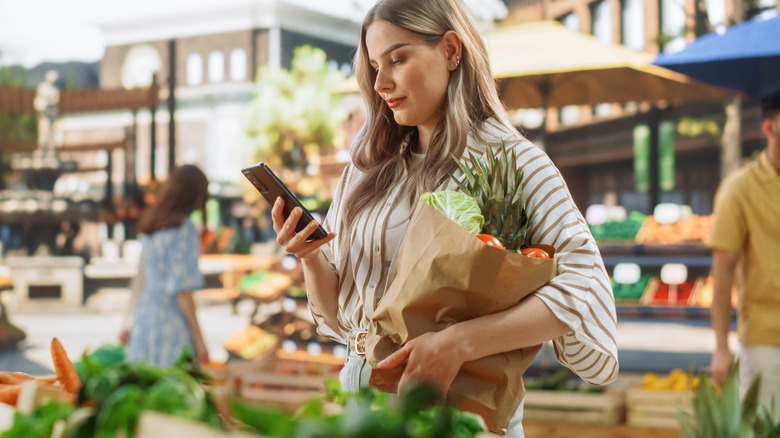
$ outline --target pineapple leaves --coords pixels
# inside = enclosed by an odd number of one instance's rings
[[[780,419],[773,419],[769,409],[761,404],[759,397],[759,391],[761,384],[761,377],[757,376],[751,383],[743,399],[739,397],[738,370],[740,364],[736,363],[730,368],[725,382],[719,393],[707,375],[700,375],[701,382],[694,391],[692,400],[693,410],[691,414],[680,410],[678,415],[681,433],[683,438],[708,438],[712,437],[725,438],[767,438],[780,436]]]
[[[528,222],[522,191],[522,170],[517,168],[517,154],[514,148],[508,146],[502,141],[498,148],[488,144],[484,155],[480,157],[469,151],[466,158],[460,159],[451,155],[464,175],[460,180],[453,175],[450,177],[461,191],[473,197],[477,202],[485,219],[485,223],[482,232],[495,236],[509,250],[517,250],[525,245]]]
[[[454,160],[467,179],[469,184],[473,186],[476,180],[475,180],[474,176],[470,171],[466,164],[462,162],[454,155],[450,152],[450,157]],[[462,182],[453,177],[452,179],[458,184],[458,186],[462,188],[465,187]],[[469,190],[465,189],[463,190],[467,192]]]

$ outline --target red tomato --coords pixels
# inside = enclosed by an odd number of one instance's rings
[[[491,246],[502,249],[505,249],[502,243],[495,237],[489,234],[479,234],[475,236],[483,242],[489,246]]]
[[[522,254],[532,258],[542,258],[549,259],[550,255],[544,250],[539,248],[530,247],[522,250],[521,253]]]

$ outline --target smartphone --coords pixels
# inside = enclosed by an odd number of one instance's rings
[[[265,163],[257,163],[242,169],[242,173],[250,182],[262,195],[272,207],[278,197],[282,197],[284,201],[283,215],[286,220],[296,206],[302,209],[302,215],[296,227],[296,232],[300,232],[314,219],[310,212],[306,209],[288,188],[270,169]],[[320,226],[309,236],[309,240],[317,240],[325,238],[329,234]]]

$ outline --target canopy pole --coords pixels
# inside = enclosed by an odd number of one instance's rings
[[[724,105],[724,109],[726,117],[722,138],[721,159],[720,167],[721,179],[725,178],[740,167],[742,151],[741,142],[741,97],[736,96]]]
[[[547,126],[547,120],[549,107],[548,106],[551,88],[550,77],[543,77],[538,84],[538,89],[540,96],[542,115],[542,121],[539,129],[539,133],[538,137],[534,143],[539,148],[544,151],[546,148]]]
[[[648,112],[647,121],[650,135],[649,144],[648,170],[649,176],[649,188],[650,214],[652,214],[655,208],[660,202],[660,165],[659,161],[660,153],[660,137],[659,133],[660,119],[660,110],[654,102]]]

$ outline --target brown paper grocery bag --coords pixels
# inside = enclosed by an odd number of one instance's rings
[[[407,341],[427,332],[438,331],[458,322],[501,311],[513,306],[549,281],[556,273],[555,259],[537,259],[485,245],[464,229],[421,201],[416,209],[399,248],[396,261],[396,272],[374,313],[366,341],[368,361],[373,368],[370,383],[381,390],[395,393],[402,369],[383,370],[376,368],[377,363],[398,349]],[[481,415],[490,430],[503,435],[511,417],[524,397],[522,376],[541,347],[537,346],[488,357],[464,364],[449,391],[447,399],[454,407]],[[554,256],[554,248],[544,245],[533,245],[543,248]]]

